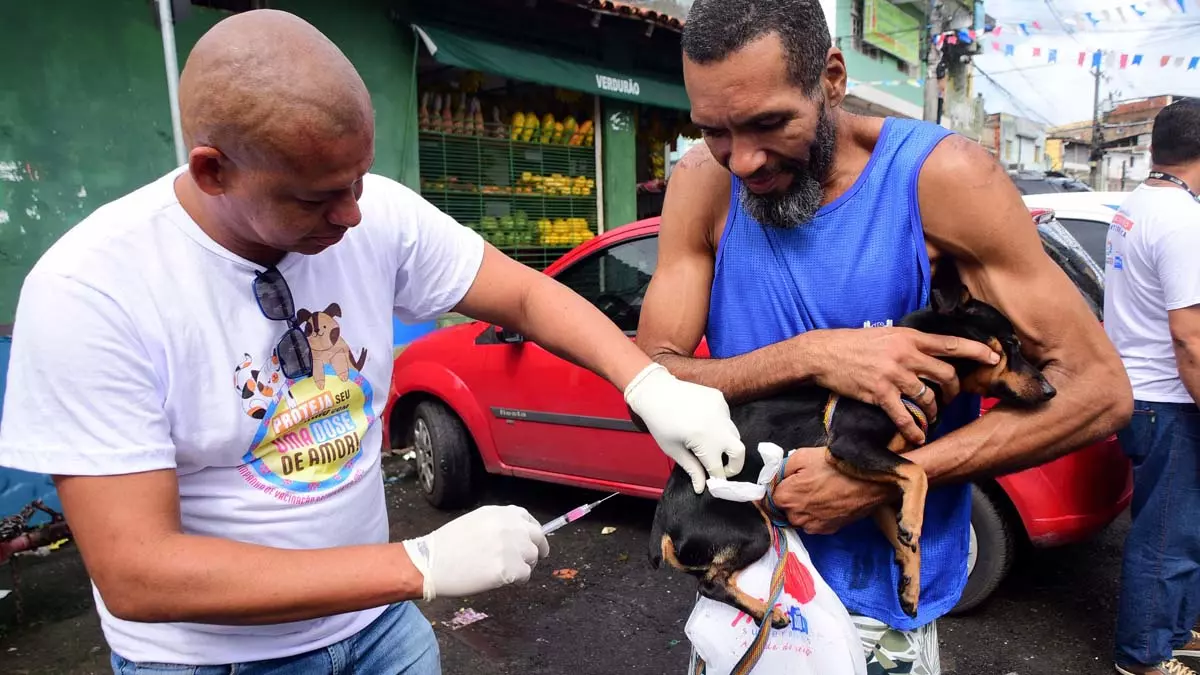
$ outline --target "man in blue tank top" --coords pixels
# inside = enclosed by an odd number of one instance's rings
[[[892,547],[865,514],[896,496],[885,487],[847,477],[826,464],[821,448],[794,452],[774,497],[800,531],[817,568],[855,617],[872,672],[939,673],[935,620],[956,605],[966,583],[971,480],[1036,465],[1108,436],[1129,420],[1132,402],[1129,383],[1112,345],[1072,282],[1045,253],[1029,213],[1001,166],[980,146],[929,122],[856,116],[842,109],[848,73],[816,0],[696,0],[689,11],[683,35],[684,73],[694,121],[707,141],[688,153],[671,176],[662,216],[659,263],[643,304],[638,344],[679,377],[718,388],[735,404],[797,384],[813,383],[884,408],[918,448],[908,455],[931,480],[922,537],[921,603],[916,618],[900,610]],[[998,409],[979,419],[979,399],[960,395],[941,411],[940,435],[926,439],[900,400],[906,396],[934,414],[933,396],[920,377],[957,393],[954,372],[937,357],[953,355],[991,362],[991,349],[977,342],[924,335],[891,324],[928,303],[931,268],[952,258],[973,295],[996,306],[1013,320],[1033,362],[1040,365],[1059,394],[1036,413]],[[704,336],[713,358],[692,357]]]

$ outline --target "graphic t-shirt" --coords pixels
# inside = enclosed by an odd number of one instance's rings
[[[360,205],[363,220],[337,244],[315,256],[289,254],[277,266],[288,285],[314,358],[314,375],[293,382],[283,375],[274,350],[288,323],[266,318],[255,301],[253,281],[264,268],[234,255],[212,241],[182,209],[172,187],[178,170],[97,210],[56,242],[27,276],[20,295],[0,435],[0,464],[41,473],[101,476],[172,468],[178,474],[183,532],[294,550],[388,542],[388,527],[380,465],[382,415],[392,374],[393,312],[404,322],[427,321],[452,308],[465,295],[482,262],[483,240],[402,185],[378,175],[366,175]],[[312,650],[350,636],[382,614],[382,608],[278,625],[254,626],[130,622],[112,616],[93,587],[105,637],[116,652],[131,660],[203,665],[269,659]],[[277,570],[280,575],[337,574],[337,570]]]
[[[1200,206],[1186,191],[1176,187],[1140,185],[1124,201],[1110,226],[1106,241],[1104,323],[1106,331],[1121,357],[1131,382],[1135,399],[1153,402],[1191,403],[1192,399],[1180,378],[1169,326],[1168,311],[1200,304]]]

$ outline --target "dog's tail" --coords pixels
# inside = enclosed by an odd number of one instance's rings
[[[363,347],[357,360],[351,357],[351,363],[357,371],[361,372],[366,360],[367,353],[367,349]]]

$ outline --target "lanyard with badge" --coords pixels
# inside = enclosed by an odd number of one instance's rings
[[[1183,189],[1197,201],[1200,202],[1200,196],[1193,192],[1186,182],[1171,174],[1159,171],[1153,171],[1148,173],[1147,178],[1168,182],[1173,184]]]

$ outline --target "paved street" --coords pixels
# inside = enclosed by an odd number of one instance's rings
[[[695,585],[688,577],[650,570],[643,553],[654,506],[649,501],[620,497],[609,501],[586,519],[551,536],[552,557],[527,586],[460,601],[438,600],[426,612],[438,627],[446,674],[527,675],[683,674],[688,654],[683,629]],[[1101,674],[1113,672],[1108,664],[1121,542],[1129,522],[1124,516],[1093,542],[1062,549],[1025,553],[992,601],[971,617],[944,620],[941,626],[944,671],[958,675]],[[17,626],[12,597],[0,601],[0,671],[7,673],[105,673],[108,658],[93,610],[84,569],[74,549],[44,558],[22,560],[20,572],[27,619]],[[543,521],[596,497],[595,493],[532,482],[493,479],[487,501],[522,504]],[[457,515],[435,511],[424,502],[410,477],[398,477],[397,460],[390,460],[388,488],[393,540],[425,532]],[[442,626],[462,606],[488,614],[488,618],[456,631]],[[571,581],[552,577],[553,570],[570,568],[579,572]],[[0,572],[0,588],[9,588],[8,572]],[[599,533],[605,525],[617,528],[609,536]]]

